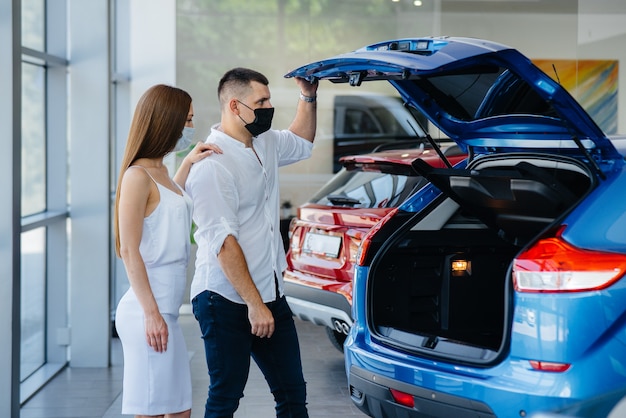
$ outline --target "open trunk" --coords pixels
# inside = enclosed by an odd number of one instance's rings
[[[368,279],[369,323],[373,333],[382,341],[408,351],[474,364],[484,364],[494,361],[505,344],[512,303],[510,288],[510,263],[519,251],[576,204],[593,186],[592,178],[584,165],[572,159],[547,156],[517,154],[513,155],[482,158],[466,169],[434,169],[416,160],[413,166],[443,192],[444,197],[414,216],[398,232],[392,233],[372,262]]]

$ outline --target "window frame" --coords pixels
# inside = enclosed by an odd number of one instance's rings
[[[40,51],[21,45],[21,66],[25,63],[42,66],[44,73],[44,116],[45,170],[44,174],[45,188],[45,209],[41,212],[20,217],[20,235],[41,228],[45,228],[44,261],[44,316],[44,360],[41,366],[20,383],[20,405],[27,400],[68,363],[69,327],[68,310],[68,259],[69,255],[68,234],[70,212],[68,206],[68,84],[69,61],[67,57],[67,3],[57,4],[53,7],[48,7],[48,0],[44,1],[44,50]],[[19,191],[21,202],[21,176],[13,179],[14,185]],[[21,156],[22,145],[20,136],[18,147]],[[22,260],[22,250],[20,245],[19,253]],[[21,282],[21,273],[17,274]]]

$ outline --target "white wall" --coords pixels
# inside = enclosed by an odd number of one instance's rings
[[[131,100],[133,112],[134,105],[145,91],[154,84],[162,83],[175,85],[176,79],[176,0],[126,0],[129,6],[130,20],[130,29],[128,43],[130,47]]]
[[[619,60],[618,81],[618,133],[626,134],[626,113],[619,111],[626,106],[626,48],[623,47],[626,43],[626,2],[619,0],[580,0],[578,20],[578,57],[589,59],[615,59]]]
[[[499,13],[488,13],[467,14],[447,13],[443,15],[442,29],[445,35],[454,36],[466,36],[491,40],[507,45],[519,50],[530,58],[575,58],[577,54],[577,16],[573,14],[560,15],[556,14],[542,14],[520,13],[507,14]]]

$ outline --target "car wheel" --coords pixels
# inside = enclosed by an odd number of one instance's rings
[[[343,345],[347,337],[347,335],[343,333],[337,331],[329,327],[326,327],[326,332],[333,346],[343,353]]]

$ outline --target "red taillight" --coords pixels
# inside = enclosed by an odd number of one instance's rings
[[[297,222],[299,218],[295,217],[294,217],[292,218],[291,219],[289,223],[288,231],[288,235],[290,239],[291,238],[296,227]]]
[[[575,247],[568,243],[558,234],[554,237],[541,239],[530,248],[519,255],[513,262],[513,278],[515,289],[520,292],[574,292],[596,290],[607,287],[622,277],[626,272],[626,256],[614,253],[586,250]]]
[[[357,265],[362,266],[364,265],[368,250],[370,245],[369,234],[367,234],[365,238],[361,243],[357,252],[357,254],[356,261]]]
[[[550,372],[565,372],[570,368],[570,364],[564,363],[559,363],[539,361],[532,360],[528,362],[534,370]]]
[[[353,264],[356,262],[358,252],[361,240],[363,234],[359,231],[355,232],[349,230],[346,234],[347,238],[346,240],[348,243],[349,262]]]
[[[413,395],[399,391],[394,389],[390,389],[391,394],[395,402],[402,405],[407,407],[412,408],[415,406],[414,399]]]
[[[365,265],[372,237],[381,229],[384,224],[394,216],[398,212],[398,208],[396,207],[389,212],[376,224],[367,232],[363,238],[359,247],[356,259],[357,264],[361,266]]]
[[[302,228],[298,226],[298,218],[294,217],[291,221],[289,227],[289,238],[290,248],[293,253],[299,253],[302,230]]]

